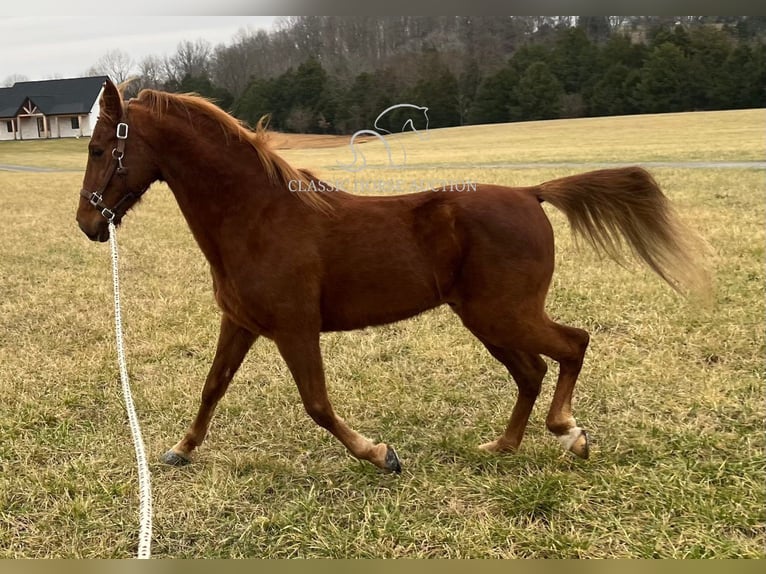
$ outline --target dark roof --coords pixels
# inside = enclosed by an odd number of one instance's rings
[[[16,116],[28,97],[38,107],[39,111],[47,115],[78,114],[87,114],[92,108],[107,77],[102,75],[93,77],[17,82],[10,88],[0,88],[0,118],[10,118]]]

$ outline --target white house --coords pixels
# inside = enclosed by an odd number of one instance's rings
[[[99,111],[99,101],[106,75],[80,78],[17,82],[10,88],[0,88],[0,140],[23,140],[90,136],[97,119]]]

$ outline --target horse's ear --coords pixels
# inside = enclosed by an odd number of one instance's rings
[[[107,115],[117,121],[122,116],[122,97],[119,91],[112,81],[108,77],[103,86],[103,92],[101,98],[101,102],[100,106],[102,111]]]

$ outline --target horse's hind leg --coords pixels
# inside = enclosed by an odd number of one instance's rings
[[[216,353],[203,388],[200,405],[197,415],[184,436],[178,443],[164,454],[161,459],[165,463],[178,466],[186,464],[190,461],[190,456],[193,449],[200,445],[206,436],[212,416],[217,404],[228,388],[229,384],[255,340],[257,336],[233,323],[225,314],[222,319]]]
[[[479,448],[488,452],[498,453],[517,450],[522,440],[532,409],[539,394],[542,382],[547,370],[547,366],[545,362],[540,356],[515,349],[498,347],[482,339],[482,342],[491,354],[507,368],[517,385],[519,393],[510,418],[503,435],[493,441],[483,444]]]
[[[571,400],[589,341],[589,334],[583,330],[558,324],[552,321],[542,312],[526,312],[498,320],[495,309],[483,305],[462,307],[459,313],[465,325],[485,343],[501,349],[517,349],[533,355],[542,354],[550,357],[559,363],[559,374],[551,405],[546,420],[546,426],[557,438],[564,448],[584,459],[589,456],[587,433],[578,426],[572,413]],[[522,416],[528,407],[528,401],[516,406]],[[514,421],[512,415],[511,424],[523,420]],[[520,305],[516,309],[526,308]]]
[[[546,421],[546,426],[557,438],[564,448],[583,458],[588,458],[589,452],[587,433],[578,426],[573,415],[571,403],[574,388],[582,366],[585,352],[589,342],[589,334],[584,330],[554,323],[545,317],[546,324],[539,334],[544,349],[540,351],[551,357],[559,363],[560,369],[557,383]]]

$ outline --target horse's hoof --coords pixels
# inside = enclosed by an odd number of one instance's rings
[[[581,429],[580,434],[575,440],[571,446],[570,451],[580,458],[585,459],[589,459],[589,444],[587,432],[583,429]]]
[[[176,467],[184,466],[190,463],[191,461],[188,457],[182,454],[178,453],[171,449],[169,450],[161,456],[161,462],[173,466],[178,466]]]
[[[493,454],[514,453],[517,449],[504,442],[500,439],[493,441],[482,444],[478,446],[478,449],[484,453]]]
[[[574,426],[565,433],[556,437],[564,448],[582,459],[587,459],[589,456],[589,446],[587,432],[579,427]]]
[[[492,441],[479,445],[478,448],[479,450],[489,454],[497,454],[499,451],[497,441]]]
[[[385,469],[391,472],[397,473],[397,474],[401,473],[401,464],[397,454],[393,447],[387,446],[387,452],[385,458]]]

